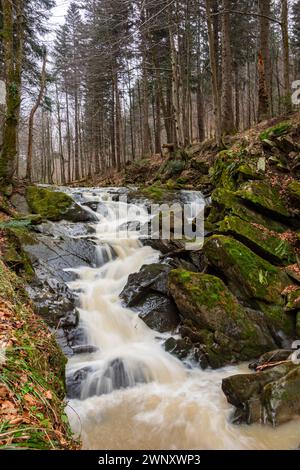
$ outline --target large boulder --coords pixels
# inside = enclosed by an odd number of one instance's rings
[[[228,283],[230,288],[239,298],[244,299],[244,298],[260,300],[281,305],[283,303],[282,292],[290,283],[288,276],[279,269],[257,255],[242,243],[230,237],[221,235],[215,235],[206,240],[204,247],[205,254],[212,266],[222,273]]]
[[[289,265],[296,262],[295,252],[289,243],[281,237],[275,232],[271,232],[265,227],[256,223],[249,223],[237,217],[226,217],[223,221],[218,224],[219,231],[225,234],[229,234],[239,239],[261,256],[276,264],[285,265]]]
[[[236,407],[233,417],[233,421],[240,423],[244,422],[248,424],[258,422],[265,423],[269,423],[274,426],[288,421],[300,414],[300,366],[289,362],[288,362],[264,371],[252,374],[244,374],[232,376],[223,380],[222,385],[222,389],[226,396],[229,403]]]
[[[65,220],[73,222],[86,222],[98,220],[96,215],[86,210],[76,203],[74,201],[68,194],[61,192],[35,186],[31,186],[27,188],[26,195],[26,200],[31,211],[36,214],[40,214],[43,218],[54,221]]]
[[[162,264],[152,264],[143,266],[139,273],[135,273],[129,276],[128,281],[120,296],[126,306],[131,308],[137,312],[142,320],[151,328],[160,332],[175,331],[179,323],[179,318],[178,311],[174,302],[168,295],[168,274],[171,269],[170,266]]]
[[[257,357],[275,346],[264,317],[257,312],[248,311],[243,308],[221,280],[217,277],[205,274],[197,274],[179,269],[169,272],[169,288],[184,321],[190,323],[194,329],[202,352],[206,354],[209,364],[213,367],[220,367],[226,364]]]
[[[286,231],[287,227],[283,224],[273,219],[265,214],[260,213],[246,205],[245,206],[245,201],[237,196],[235,192],[227,190],[223,188],[217,188],[212,194],[212,206],[211,211],[208,217],[207,222],[211,225],[222,220],[227,215],[238,217],[241,219],[250,223],[254,223],[259,224],[275,232],[282,233]]]
[[[271,186],[267,183],[263,181],[252,181],[244,184],[235,194],[239,197],[252,205],[253,205],[264,212],[269,213],[273,215],[286,218],[290,217],[290,214],[285,205],[280,194],[279,189]]]

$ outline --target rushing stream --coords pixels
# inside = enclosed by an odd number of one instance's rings
[[[114,238],[116,223],[123,228],[129,221],[125,202],[119,222],[115,222],[115,211],[121,209],[118,202],[109,201],[105,190],[98,190],[96,197],[90,190],[84,190],[85,201],[97,199],[99,221],[96,226],[95,240],[97,244],[97,267],[84,267],[71,270],[76,274],[76,280],[69,283],[70,288],[80,293],[80,324],[84,328],[88,342],[93,348],[90,353],[78,354],[69,359],[66,374],[70,377],[78,372],[82,376],[81,399],[70,400],[66,409],[73,429],[82,439],[84,449],[295,449],[300,443],[299,420],[276,428],[261,425],[239,426],[230,423],[231,408],[221,390],[221,378],[237,373],[248,372],[247,366],[231,367],[215,371],[203,371],[198,367],[183,363],[164,351],[162,344],[167,336],[149,329],[136,313],[123,307],[119,295],[127,281],[129,275],[139,271],[142,265],[159,261],[159,253],[148,246],[143,246],[133,231],[130,239]],[[149,216],[142,206],[139,217],[141,223],[147,222]]]

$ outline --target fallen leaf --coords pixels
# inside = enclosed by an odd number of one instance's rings
[[[52,393],[49,389],[49,391],[45,391],[44,395],[48,400],[52,400]]]

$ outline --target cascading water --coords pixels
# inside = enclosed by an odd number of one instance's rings
[[[71,288],[78,290],[81,299],[80,322],[85,331],[88,344],[93,346],[91,353],[72,356],[67,367],[67,377],[77,378],[77,395],[81,398],[70,400],[66,409],[73,431],[82,437],[83,449],[262,449],[292,449],[297,447],[300,441],[299,420],[274,429],[268,426],[237,426],[230,423],[231,408],[221,390],[221,378],[238,373],[249,372],[246,366],[225,368],[217,371],[203,371],[190,365],[188,367],[163,350],[162,343],[165,337],[148,328],[136,313],[122,307],[119,295],[125,285],[130,274],[139,271],[142,265],[158,261],[159,254],[149,247],[141,245],[134,230],[130,238],[115,237],[116,229],[134,221],[128,215],[126,204],[110,201],[103,190],[99,194],[99,222],[96,227],[96,239],[98,246],[98,267],[76,269],[77,280],[71,283]],[[140,207],[138,221],[142,224],[146,223],[149,217],[145,207]],[[118,222],[115,218],[116,210],[120,211]],[[91,194],[86,190],[85,195],[87,201]]]

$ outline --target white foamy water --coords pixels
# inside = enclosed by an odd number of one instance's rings
[[[82,438],[83,449],[171,449],[296,449],[300,442],[300,427],[298,419],[274,430],[271,426],[239,426],[230,424],[230,416],[233,409],[227,402],[221,390],[221,379],[233,374],[249,372],[246,366],[229,367],[216,371],[203,371],[198,368],[187,368],[183,363],[164,351],[162,344],[164,336],[149,329],[135,312],[122,307],[119,295],[126,283],[129,275],[139,271],[142,265],[157,261],[159,254],[149,247],[143,247],[135,235],[129,240],[111,238],[116,229],[114,216],[118,202],[106,201],[105,192],[99,192],[99,200],[108,210],[99,219],[95,234],[99,244],[99,259],[104,259],[103,250],[105,248],[108,262],[99,268],[80,268],[75,271],[79,278],[71,286],[81,292],[80,322],[85,328],[89,344],[100,349],[94,353],[74,356],[68,363],[67,374],[71,375],[78,370],[87,368],[89,372],[82,385],[81,399],[70,400],[66,409],[73,431]],[[120,225],[128,222],[125,207],[121,207]],[[144,224],[147,220],[147,211],[141,209],[139,219]],[[127,387],[119,389],[125,382]]]

